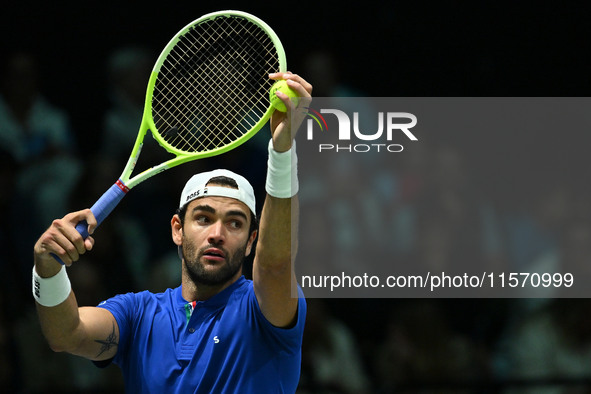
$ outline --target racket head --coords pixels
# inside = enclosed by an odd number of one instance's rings
[[[205,15],[185,26],[170,40],[155,63],[148,85],[144,113],[144,121],[158,143],[168,151],[184,158],[171,163],[176,165],[189,160],[220,154],[237,147],[253,136],[268,120],[273,111],[267,94],[274,81],[268,78],[269,73],[286,71],[286,59],[283,47],[276,33],[262,20],[250,14],[239,11],[220,11]]]

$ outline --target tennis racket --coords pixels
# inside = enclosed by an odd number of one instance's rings
[[[267,77],[269,73],[286,71],[285,53],[278,37],[266,23],[253,15],[238,11],[221,11],[204,15],[183,28],[169,41],[154,65],[148,84],[143,115],[137,138],[125,167],[117,182],[107,190],[91,208],[98,225],[109,215],[130,189],[158,173],[186,162],[221,154],[237,147],[255,135],[269,119],[273,111],[268,93],[274,82]],[[148,129],[162,148],[176,156],[131,177]],[[77,224],[76,229],[85,239],[88,235],[86,220]]]

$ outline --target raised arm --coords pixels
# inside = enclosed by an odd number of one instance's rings
[[[297,313],[298,299],[295,291],[297,284],[293,265],[297,251],[298,207],[297,190],[289,179],[295,169],[291,164],[295,157],[295,135],[304,116],[299,109],[307,106],[311,99],[312,86],[297,74],[287,73],[270,74],[273,80],[285,79],[290,87],[301,97],[297,109],[285,94],[279,92],[278,97],[286,104],[287,112],[275,111],[271,119],[272,141],[269,146],[270,159],[267,180],[267,194],[260,217],[259,234],[253,270],[253,277],[255,293],[263,314],[275,326],[286,327],[292,324]],[[273,177],[287,177],[287,186],[275,183]]]
[[[77,261],[82,254],[92,249],[94,242],[92,237],[83,239],[74,226],[82,220],[86,220],[89,224],[88,230],[91,234],[96,226],[96,220],[89,209],[68,214],[62,219],[55,220],[35,244],[34,251],[33,292],[36,301],[37,311],[42,330],[52,350],[59,352],[63,351],[93,360],[107,360],[116,354],[119,332],[116,321],[110,312],[102,308],[90,307],[79,308],[64,267],[50,254],[55,254],[68,266]]]

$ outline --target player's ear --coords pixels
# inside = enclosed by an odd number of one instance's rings
[[[256,230],[252,232],[247,243],[246,251],[245,252],[245,256],[249,256],[251,252],[252,248],[253,245],[257,235],[257,230]]]
[[[177,213],[172,217],[171,222],[171,230],[173,242],[177,245],[181,245],[182,243],[182,226],[180,218]]]

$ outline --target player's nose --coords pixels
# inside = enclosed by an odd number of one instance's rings
[[[223,244],[225,241],[225,234],[224,227],[222,221],[218,220],[209,227],[208,240],[210,244]]]

